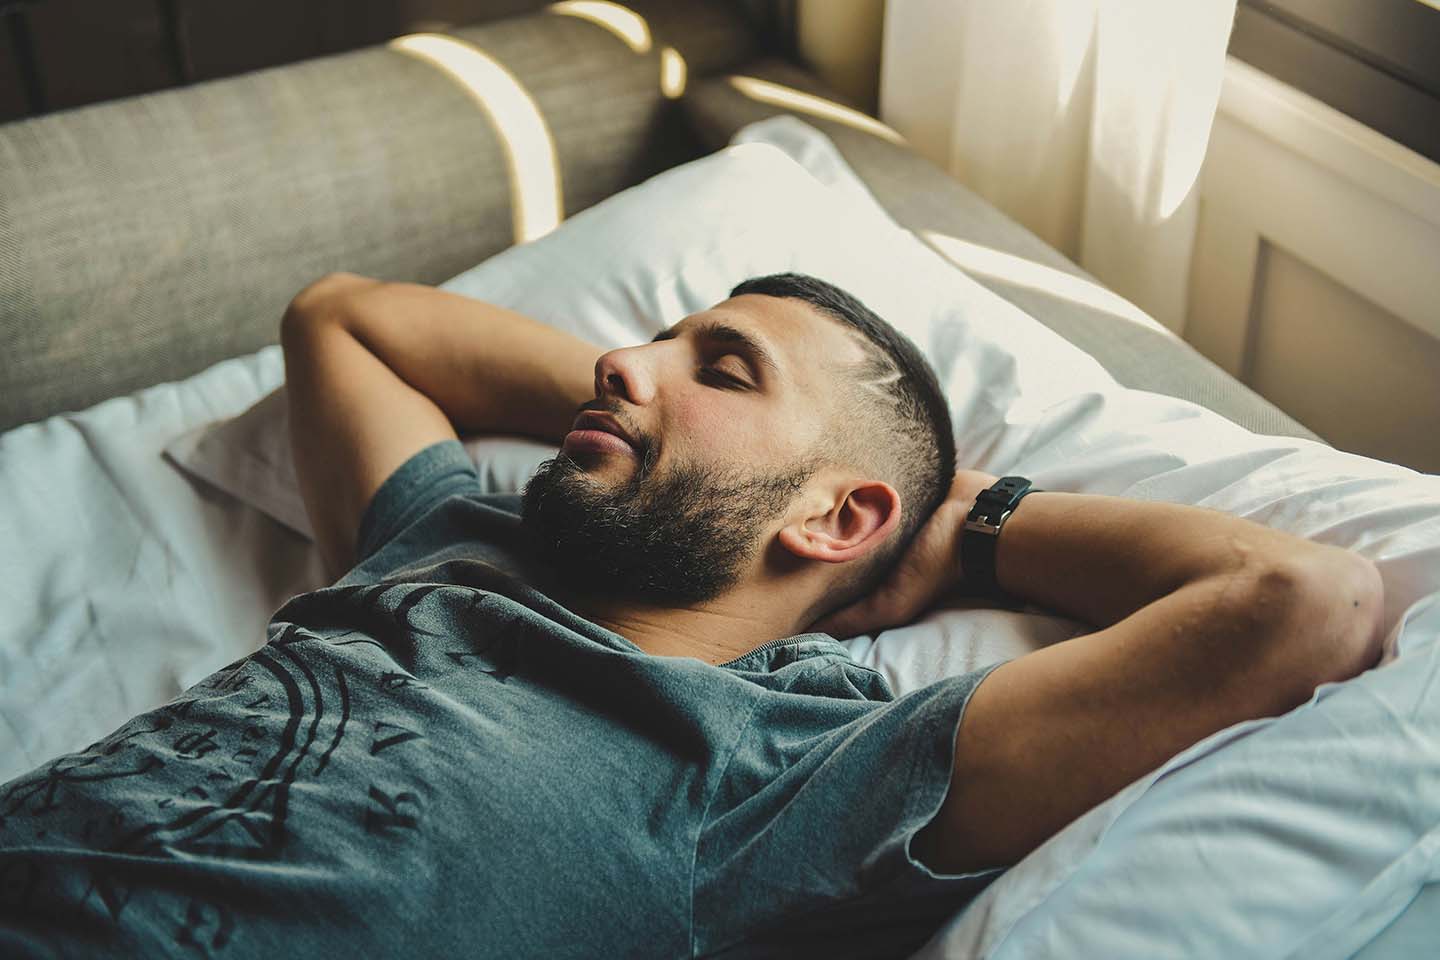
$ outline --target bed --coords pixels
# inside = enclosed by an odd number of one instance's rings
[[[1387,641],[1384,665],[1284,716],[1234,726],[1189,749],[1070,825],[955,915],[916,956],[1414,956],[1440,948],[1440,646],[1440,479],[1332,449],[891,138],[767,94],[785,88],[834,97],[799,65],[767,57],[745,19],[721,4],[642,4],[646,49],[587,19],[546,12],[454,30],[448,44],[379,48],[0,127],[0,331],[6,387],[0,448],[0,555],[7,622],[0,630],[0,781],[89,742],[263,643],[268,616],[291,596],[326,584],[288,464],[277,319],[290,295],[332,268],[433,283],[524,311],[605,345],[629,344],[700,307],[746,273],[790,266],[834,278],[895,322],[928,354],[948,391],[962,460],[993,473],[1023,472],[1044,487],[1202,504],[1368,554],[1385,576]],[[907,627],[844,640],[856,659],[882,671],[898,693],[1075,635],[1083,626],[1038,610],[942,608]],[[554,156],[556,225],[531,218],[544,202],[515,202],[523,144],[506,140],[499,95],[471,82],[486,62],[503,64],[547,123]],[[489,491],[515,491],[552,449],[513,437],[465,438]],[[966,272],[959,254],[980,247],[1029,268]],[[684,94],[659,82],[676,54],[688,68]]]

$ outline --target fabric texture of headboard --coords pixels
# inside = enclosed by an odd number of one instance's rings
[[[438,283],[516,242],[510,166],[495,120],[463,76],[384,45],[0,126],[0,431],[193,373],[276,342],[283,306],[305,283],[333,269],[391,279]],[[940,233],[1100,289],[1093,278],[907,146],[833,120],[747,96],[727,81],[730,74],[750,75],[843,102],[807,69],[765,54],[777,44],[757,5],[707,0],[635,0],[650,37],[643,52],[594,22],[545,10],[448,31],[466,49],[503,67],[530,96],[553,141],[565,217],[662,170],[723,146],[742,125],[789,110],[826,133],[890,214],[907,229]],[[1319,438],[1172,335],[1066,295],[1058,287],[975,273],[975,278],[1098,359],[1121,384],[1193,400],[1258,433]],[[659,82],[665,47],[677,50],[686,65],[686,92],[680,101],[665,97]]]
[[[383,45],[172,90],[0,125],[0,430],[76,409],[159,382],[183,378],[216,362],[276,342],[280,315],[293,293],[326,271],[348,270],[385,278],[437,283],[513,244],[509,165],[493,121],[460,79],[431,63]],[[614,33],[582,18],[542,11],[447,32],[504,67],[533,100],[555,145],[565,216],[704,151],[660,86],[662,49],[670,45],[683,57],[691,81],[756,55],[755,31],[739,6],[701,0],[655,0],[631,4],[647,21],[652,44],[639,53]]]

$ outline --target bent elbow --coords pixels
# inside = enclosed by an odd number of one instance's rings
[[[282,316],[280,327],[283,341],[286,334],[301,325],[320,317],[337,316],[357,292],[380,285],[381,281],[346,272],[330,272],[310,283],[292,298]]]
[[[1257,575],[1260,601],[1274,615],[1272,636],[1277,648],[1276,664],[1296,686],[1297,703],[1307,698],[1321,684],[1348,680],[1374,666],[1382,653],[1384,617],[1384,584],[1375,563],[1353,551],[1319,544],[1302,557],[1288,557]]]
[[[1348,568],[1340,584],[1339,595],[1342,602],[1349,601],[1349,644],[1354,658],[1353,671],[1347,676],[1354,676],[1374,666],[1381,657],[1384,639],[1384,584],[1379,570],[1374,562],[1352,551],[1342,549],[1341,553],[1348,559]]]

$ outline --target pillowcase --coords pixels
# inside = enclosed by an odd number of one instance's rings
[[[313,529],[305,509],[291,451],[282,347],[274,344],[259,351],[250,361],[256,366],[256,380],[266,383],[282,382],[238,417],[203,424],[176,437],[164,448],[164,455],[185,471],[251,505],[307,539],[313,541]],[[558,447],[527,438],[472,435],[462,438],[462,443],[479,470],[482,493],[518,492],[542,462],[556,455]]]

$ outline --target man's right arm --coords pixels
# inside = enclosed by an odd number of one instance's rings
[[[358,527],[374,494],[393,471],[426,445],[470,433],[522,434],[559,444],[581,404],[593,398],[594,366],[603,349],[511,310],[419,284],[389,283],[344,273],[325,276],[294,297],[281,323],[292,446],[301,493],[328,573],[337,577],[354,563]]]
[[[939,814],[915,837],[916,856],[937,872],[960,872],[1013,864],[1067,824],[1178,752],[1234,722],[1283,713],[1303,702],[1320,683],[1347,679],[1376,663],[1381,643],[1383,588],[1374,564],[1351,551],[1314,543],[1224,513],[1190,506],[1067,493],[1037,492],[1026,497],[1004,526],[996,553],[996,579],[1006,592],[1103,628],[1002,664],[974,691],[956,735],[951,784]]]
[[[558,445],[583,403],[594,398],[594,368],[604,349],[557,328],[507,308],[422,284],[380,281],[344,273],[328,275],[303,290],[290,305],[286,321],[303,326],[325,323],[341,326],[382,363],[441,409],[459,434],[497,433],[526,435]]]

